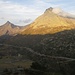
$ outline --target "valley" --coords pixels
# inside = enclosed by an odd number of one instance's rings
[[[66,12],[62,11],[58,13],[55,13],[56,9],[51,7],[47,9],[45,9],[47,10],[32,23],[27,25],[28,26],[17,26],[12,23],[8,21],[0,27],[0,75],[74,75],[75,73],[75,19],[74,17],[70,17]],[[65,16],[63,15],[66,14]]]

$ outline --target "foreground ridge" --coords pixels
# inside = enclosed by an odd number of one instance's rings
[[[1,45],[13,47],[26,49],[33,54],[43,57],[54,59],[61,59],[66,61],[67,59],[67,62],[71,61],[75,61],[75,59],[66,57],[61,57],[55,56],[51,56],[39,53],[34,51],[30,48],[25,47],[21,47],[12,45],[4,44],[0,44]]]

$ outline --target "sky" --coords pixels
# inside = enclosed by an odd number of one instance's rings
[[[44,12],[47,8],[51,7],[55,8],[55,7],[63,9],[65,11],[75,15],[75,0],[0,0],[0,25],[4,24],[6,21],[9,21],[16,25],[23,26],[27,25],[27,24],[31,23],[39,16],[44,13]]]

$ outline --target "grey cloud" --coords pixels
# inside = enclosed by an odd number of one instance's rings
[[[6,18],[2,17],[0,19],[3,20]]]
[[[29,23],[33,20],[31,19],[24,19],[26,20],[21,20],[18,22]]]
[[[52,12],[58,15],[65,17],[71,18],[75,18],[75,15],[73,15],[64,11],[60,8],[53,8]]]

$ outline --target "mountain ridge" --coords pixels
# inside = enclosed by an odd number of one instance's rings
[[[36,19],[35,20],[35,21],[26,28],[25,29],[21,34],[24,34],[22,35],[27,34],[52,34],[60,31],[74,29],[75,27],[75,19],[70,18],[66,17],[63,17],[57,14],[53,13],[52,9],[53,11],[53,8],[51,7],[45,10],[47,11],[43,12],[45,13],[43,14]],[[58,28],[58,29],[57,30],[57,28]]]
[[[21,31],[22,27],[23,26],[19,26],[15,25],[12,23],[8,21],[6,23],[0,26],[0,36],[5,35],[15,35],[19,33]]]
[[[16,35],[14,34],[18,35],[16,34],[26,35],[30,34],[31,35],[42,34],[40,35],[49,34],[53,34],[61,31],[75,29],[75,21],[74,17],[70,17],[74,15],[71,15],[65,12],[61,9],[57,8],[53,8],[51,7],[47,9],[46,10],[42,15],[41,15],[34,20],[34,22],[26,26],[19,26],[15,25],[12,23],[8,21],[4,24],[1,26],[0,27],[0,35]]]

